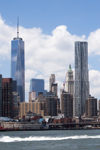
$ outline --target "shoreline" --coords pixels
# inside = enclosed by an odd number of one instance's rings
[[[94,127],[96,128],[80,128],[74,129],[76,128],[64,129],[4,129],[0,130],[0,132],[4,132],[17,131],[45,131],[58,130],[99,130],[100,128]]]

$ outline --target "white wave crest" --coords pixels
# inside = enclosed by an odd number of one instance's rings
[[[75,135],[77,136],[73,136],[59,137],[53,137],[39,136],[33,136],[35,137],[32,136],[23,138],[19,137],[14,137],[6,136],[0,137],[0,142],[14,142],[29,141],[47,141],[60,140],[75,139],[87,139],[92,138],[90,139],[96,138],[100,138],[100,135],[91,136],[85,135],[79,135],[81,136]]]

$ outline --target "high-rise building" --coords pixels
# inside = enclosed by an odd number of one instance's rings
[[[57,97],[57,92],[58,88],[57,90],[58,86],[57,83],[53,83],[52,86],[52,92],[54,92],[56,97]]]
[[[66,91],[73,95],[73,118],[75,115],[75,108],[74,105],[75,107],[74,94],[74,83],[73,76],[73,72],[71,68],[71,65],[69,65],[69,70],[67,71],[66,78]]]
[[[86,117],[92,118],[93,116],[97,116],[97,99],[93,97],[89,96],[89,97],[85,102],[86,112],[85,116],[86,114]]]
[[[24,57],[24,40],[23,42],[22,38],[19,37],[19,26],[17,29],[17,38],[14,38],[11,42],[11,77],[12,79],[17,81],[17,92],[18,92],[20,96],[20,100],[21,102],[25,101],[25,72]]]
[[[13,92],[17,92],[17,81],[14,81],[13,79],[12,90]]]
[[[47,97],[46,100],[46,116],[57,116],[57,99],[53,96],[51,97]]]
[[[88,72],[88,43],[86,42],[75,42],[75,116],[81,117],[85,112],[85,100],[88,99],[89,95],[89,87]]]
[[[13,94],[13,117],[18,117],[19,115],[19,107],[20,97],[18,93],[16,92],[12,92]]]
[[[2,78],[2,106],[3,104],[2,109],[2,116],[4,117],[8,117],[13,118],[13,100],[12,85],[13,83],[12,78]]]
[[[71,68],[71,65],[69,65],[69,71],[68,69],[67,74],[66,78],[67,76],[66,87],[66,91],[73,95],[74,97],[74,83],[73,76],[73,72]]]
[[[55,74],[51,74],[50,78],[49,79],[49,91],[52,91],[52,84],[55,83]]]
[[[44,94],[44,80],[42,79],[36,79],[32,78],[30,81],[30,92],[35,91],[36,93],[36,99],[38,97],[38,93],[41,92]]]
[[[70,93],[63,91],[62,90],[61,99],[61,113],[64,114],[65,117],[70,118],[71,117],[72,119],[73,115],[73,95],[70,94]]]
[[[2,75],[0,73],[0,116],[2,116]]]

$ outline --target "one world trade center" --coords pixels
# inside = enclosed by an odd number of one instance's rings
[[[24,56],[24,40],[23,42],[22,38],[19,37],[19,26],[17,22],[17,37],[12,39],[14,40],[11,41],[11,77],[12,79],[17,81],[17,92],[19,93],[20,97],[20,102],[24,102],[25,100],[25,71]]]

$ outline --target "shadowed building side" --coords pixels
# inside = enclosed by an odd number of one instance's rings
[[[61,113],[64,114],[65,117],[70,118],[71,117],[72,119],[73,115],[73,95],[70,94],[70,93],[63,91],[62,90],[61,97]]]

